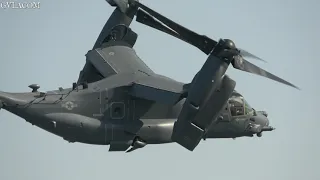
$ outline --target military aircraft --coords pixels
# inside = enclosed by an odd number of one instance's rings
[[[72,84],[72,88],[54,90],[46,92],[39,91],[40,86],[36,84],[29,85],[33,92],[18,93],[0,92],[0,107],[47,131],[59,136],[70,142],[76,142],[101,145],[109,145],[109,151],[124,151],[129,152],[144,147],[148,144],[160,144],[176,142],[188,150],[193,151],[202,139],[215,138],[233,138],[247,136],[261,136],[263,131],[271,131],[275,129],[269,125],[268,114],[263,111],[257,111],[250,106],[239,92],[235,91],[236,82],[224,73],[230,64],[237,69],[267,77],[290,86],[298,88],[292,84],[246,61],[243,57],[256,57],[248,52],[237,48],[232,40],[221,39],[217,42],[206,36],[200,35],[178,24],[137,1],[113,0],[108,0],[109,5],[116,7],[100,34],[92,50],[87,51],[85,66],[80,73],[78,81]],[[190,83],[182,83],[154,72],[138,57],[133,47],[137,39],[138,35],[129,27],[134,18],[141,23],[164,32],[195,46],[208,55],[208,59]]]

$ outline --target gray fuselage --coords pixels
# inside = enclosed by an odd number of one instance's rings
[[[106,83],[109,79],[105,79],[98,82],[89,84],[88,88],[83,88],[80,86],[74,90],[68,89],[52,91],[45,93],[34,92],[26,93],[0,93],[0,99],[4,104],[3,108],[23,118],[30,123],[59,136],[70,142],[78,142],[92,144],[107,145],[114,141],[128,141],[137,136],[144,140],[147,144],[153,144],[170,143],[174,123],[178,116],[185,99],[183,99],[173,106],[131,97],[126,94],[126,89],[120,89],[114,88]],[[232,138],[244,136],[251,136],[255,133],[246,130],[248,126],[249,117],[246,115],[233,117],[227,108],[222,114],[223,119],[215,123],[206,134],[206,138]],[[268,126],[268,124],[261,124],[263,126]],[[260,121],[264,123],[268,121]]]

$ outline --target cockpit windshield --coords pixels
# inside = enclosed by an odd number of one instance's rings
[[[254,110],[248,103],[244,98],[243,100],[244,102],[245,114],[249,114],[253,115],[254,114]]]
[[[233,116],[241,116],[251,114],[253,115],[254,114],[254,110],[253,109],[241,95],[237,94],[238,95],[232,95],[229,100],[230,109],[232,117]]]

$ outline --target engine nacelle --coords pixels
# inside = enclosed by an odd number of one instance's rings
[[[184,105],[185,111],[182,110],[179,117],[185,117],[185,119],[179,119],[175,122],[173,132],[171,139],[184,147],[192,152],[201,140],[210,126],[216,121],[218,116],[219,116],[221,111],[225,106],[229,98],[235,87],[236,82],[231,79],[227,76],[224,76],[219,87],[212,90],[207,97],[200,107],[194,108],[193,104],[188,103]],[[192,119],[187,119],[190,121],[186,121],[188,116],[187,115],[192,113],[195,114]]]
[[[112,28],[108,36],[104,39],[102,43],[105,43],[111,41],[121,41],[126,43],[130,45],[130,47],[133,47],[135,44],[137,40],[138,36],[139,35],[132,30],[132,29],[127,26],[123,24],[119,24],[113,27]],[[114,44],[110,44],[106,46],[108,46]],[[106,45],[104,45],[105,48]]]
[[[121,10],[120,11],[124,13],[127,12],[130,7],[130,3],[134,1],[139,1],[137,0],[105,0],[113,7],[117,7]]]
[[[231,95],[235,87],[235,81],[226,76],[225,73],[232,60],[232,57],[227,57],[224,53],[227,49],[226,49],[224,40],[220,40],[216,47],[213,50],[199,72],[195,76],[188,90],[188,95],[176,122],[175,123],[171,139],[191,151],[197,146],[207,130],[214,121],[215,121]]]
[[[206,132],[212,124],[212,123],[216,121],[221,114],[220,115],[221,110],[225,107],[235,87],[236,83],[235,81],[230,78],[226,75],[222,78],[222,81],[218,87],[212,87],[211,91],[203,103],[193,122],[193,124],[194,124],[202,129]]]
[[[207,130],[216,119],[227,102],[233,91],[235,87],[236,82],[231,79],[227,76],[223,76],[226,70],[228,65],[223,63],[219,58],[216,62],[215,66],[211,66],[211,72],[212,74],[212,70],[214,74],[210,79],[206,77],[210,72],[204,73],[199,72],[192,85],[191,90],[188,94],[185,104],[184,104],[177,121],[175,123],[171,139],[189,150],[193,151],[194,149],[199,143]],[[221,64],[217,63],[221,62]]]

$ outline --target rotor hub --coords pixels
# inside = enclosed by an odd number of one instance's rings
[[[239,55],[239,51],[236,47],[234,42],[232,40],[228,39],[220,39],[217,45],[213,50],[212,53],[216,55],[217,57],[221,58],[227,62],[229,63],[234,61],[234,57],[238,55]]]
[[[225,39],[223,40],[224,42],[225,49],[237,49],[235,44],[232,40],[228,39]]]

